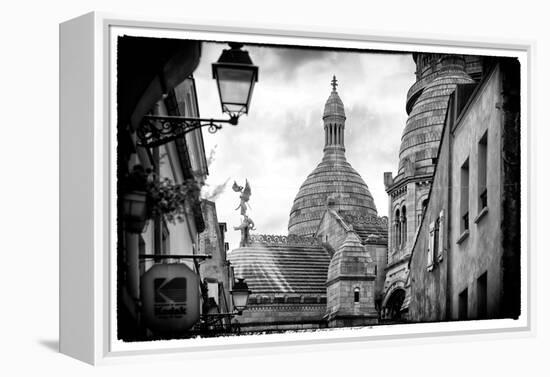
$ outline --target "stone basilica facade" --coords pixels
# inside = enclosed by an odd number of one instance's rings
[[[379,217],[376,206],[366,183],[347,161],[345,154],[345,109],[336,89],[336,79],[332,83],[332,90],[326,102],[323,114],[324,137],[325,143],[322,160],[300,187],[290,211],[287,236],[252,235],[246,245],[232,251],[229,256],[235,275],[245,278],[252,292],[248,308],[238,320],[244,331],[256,331],[357,326],[406,320],[410,297],[409,262],[413,243],[426,205],[437,160],[439,144],[449,98],[459,84],[475,83],[483,74],[483,60],[477,57],[437,54],[415,53],[416,80],[407,94],[406,108],[408,119],[402,135],[397,176],[384,172],[384,181],[388,195],[388,217]]]
[[[230,260],[236,276],[245,278],[252,293],[247,310],[237,319],[244,331],[282,330],[364,325],[377,323],[384,280],[384,272],[387,250],[387,219],[378,217],[376,207],[367,185],[361,177],[346,160],[344,139],[346,118],[343,104],[336,89],[337,83],[333,77],[331,92],[326,102],[323,114],[324,137],[325,143],[322,160],[300,187],[290,212],[287,236],[251,235],[246,245],[230,252]]]

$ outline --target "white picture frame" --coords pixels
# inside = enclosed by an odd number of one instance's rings
[[[234,24],[210,25],[162,19],[148,19],[98,13],[90,13],[61,24],[60,29],[60,352],[91,364],[101,364],[146,357],[189,356],[200,354],[234,353],[242,355],[275,348],[311,346],[323,347],[381,341],[397,342],[407,339],[419,339],[435,336],[447,337],[485,334],[496,337],[508,337],[533,332],[533,314],[531,296],[534,273],[531,243],[531,194],[533,144],[531,132],[533,42],[509,41],[433,39],[421,35],[392,33],[364,34],[347,30],[326,31],[318,29],[288,30],[239,26]],[[124,33],[135,35],[199,39],[207,35],[211,39],[221,38],[229,33],[246,42],[255,42],[342,47],[357,47],[383,50],[432,51],[448,51],[483,55],[516,56],[520,60],[522,79],[521,105],[523,110],[521,150],[524,167],[522,171],[522,235],[522,314],[519,320],[506,320],[409,324],[316,332],[201,339],[176,340],[125,344],[113,337],[114,326],[113,283],[113,160],[115,156],[113,141],[113,99],[115,92],[113,37]]]

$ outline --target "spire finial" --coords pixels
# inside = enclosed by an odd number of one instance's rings
[[[338,84],[336,78],[334,74],[333,77],[333,78],[331,82],[332,87],[334,92],[336,92],[336,88]]]

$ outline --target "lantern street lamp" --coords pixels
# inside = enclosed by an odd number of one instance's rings
[[[146,193],[141,191],[133,191],[125,194],[123,197],[123,209],[124,219],[126,226],[126,230],[131,233],[141,233],[146,223],[147,210],[146,201]]]
[[[208,127],[209,133],[214,133],[221,129],[223,123],[228,123],[234,126],[238,125],[238,118],[243,114],[248,114],[254,86],[258,79],[258,67],[254,65],[247,51],[241,49],[243,44],[235,43],[229,43],[231,48],[224,50],[217,62],[212,64],[213,77],[216,81],[220,99],[222,112],[229,114],[229,119],[211,119],[174,116],[158,116],[148,115],[144,116],[140,125],[136,131],[139,140],[138,144],[144,147],[156,147],[179,138],[190,132],[202,127]]]
[[[231,292],[230,291],[232,298],[234,307],[237,311],[239,315],[242,314],[242,311],[245,310],[248,304],[249,294],[250,296],[251,292],[248,287],[247,283],[245,283],[243,278],[239,278],[237,282],[235,283]]]
[[[253,293],[249,289],[247,284],[243,278],[239,278],[237,282],[234,283],[233,288],[230,292],[232,298],[234,310],[233,312],[225,313],[209,313],[201,315],[202,325],[204,329],[208,329],[209,326],[220,322],[225,318],[229,318],[229,328],[231,332],[231,319],[237,315],[242,315],[243,310],[245,310],[248,304],[248,299],[250,294]]]
[[[217,63],[212,63],[212,68],[213,78],[216,79],[222,108],[222,112],[229,114],[231,118],[238,118],[242,114],[247,114],[250,107],[250,103],[255,83],[258,81],[258,67],[254,66],[247,51],[241,49],[243,45],[239,43],[229,43],[231,49],[223,51]]]

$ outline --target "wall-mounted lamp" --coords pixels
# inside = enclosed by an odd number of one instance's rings
[[[201,318],[204,328],[208,329],[209,326],[219,322],[226,318],[230,319],[238,315],[242,315],[242,312],[247,308],[249,296],[252,293],[243,278],[240,278],[234,283],[233,288],[230,292],[232,298],[234,311],[227,313],[212,313],[202,314]],[[231,332],[231,322],[229,322],[229,328]]]
[[[247,51],[242,50],[242,44],[236,43],[229,43],[231,48],[224,50],[217,62],[212,64],[213,77],[216,81],[221,102],[222,112],[229,114],[229,119],[214,119],[194,118],[175,116],[156,116],[148,115],[144,116],[142,121],[136,132],[139,139],[138,144],[145,147],[155,147],[182,137],[187,133],[202,127],[208,127],[208,131],[213,133],[222,128],[222,123],[228,123],[237,126],[240,115],[248,113],[254,86],[258,79],[258,67],[253,64]]]
[[[248,304],[248,300],[251,293],[247,284],[243,278],[239,278],[237,282],[235,283],[231,292],[230,292],[232,297],[234,309],[240,314],[244,310],[245,310]]]

